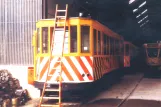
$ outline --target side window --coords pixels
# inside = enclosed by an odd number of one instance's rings
[[[119,42],[116,38],[115,43],[115,55],[119,55]]]
[[[114,47],[114,42],[113,38],[110,38],[110,55],[111,55],[115,54],[113,53]]]
[[[127,44],[125,44],[125,55],[129,55],[129,45]]]
[[[102,32],[98,31],[98,53],[100,56],[101,52],[101,33]]]
[[[110,51],[110,43],[109,36],[107,36],[106,40],[107,42],[106,43],[107,55],[109,55]]]
[[[113,39],[113,55],[116,55],[116,41],[117,40]]]
[[[48,28],[47,27],[43,27],[42,30],[42,53],[48,53]]]
[[[37,53],[40,53],[40,29],[38,27],[37,32],[37,38],[36,42],[37,40],[37,46],[36,44],[37,48]]]
[[[90,52],[90,39],[89,41],[90,35],[90,27],[88,26],[81,26],[81,52]]]
[[[104,39],[103,37],[104,45],[104,49],[103,47],[104,55],[109,55],[109,49],[110,51],[109,46],[109,38],[105,33],[104,35]]]
[[[70,26],[70,51],[71,53],[76,52],[77,52],[77,26]]]
[[[121,42],[122,41],[118,40],[118,55],[121,55]]]
[[[93,29],[93,36],[94,34],[93,38],[94,42],[93,40],[94,51],[94,55],[97,55],[97,30],[95,29]]]
[[[121,54],[124,55],[124,43],[122,39],[121,42]]]
[[[104,55],[107,55],[107,37],[103,32],[103,42],[104,46],[103,44],[103,49],[104,53],[103,51]]]
[[[56,35],[54,36],[54,38],[52,38],[53,37],[53,34],[54,32],[53,32],[54,27],[50,27],[50,38],[49,38],[49,41],[50,41],[50,48],[51,48],[51,44],[52,44],[52,39],[54,39],[55,41],[53,41],[53,42],[58,42],[57,44],[54,44],[55,47],[54,49],[56,49],[59,54],[59,51],[58,50],[60,49],[60,53],[62,51],[61,48],[62,46],[60,41],[63,40],[63,38],[60,37],[64,37],[64,35],[63,35],[64,33],[59,33],[60,31],[55,31]],[[65,38],[64,38],[64,51],[63,51],[64,54],[70,53],[68,52],[68,40],[69,38],[68,38],[69,36],[68,36],[68,27],[66,26],[66,33],[65,33]],[[56,52],[54,52],[55,54]],[[60,35],[59,35],[60,34]],[[54,38],[55,38],[55,39]],[[58,45],[57,45],[58,44]],[[57,49],[58,48],[58,49]]]

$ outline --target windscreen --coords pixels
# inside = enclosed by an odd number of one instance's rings
[[[147,48],[147,51],[148,57],[157,57],[158,55],[158,48]]]

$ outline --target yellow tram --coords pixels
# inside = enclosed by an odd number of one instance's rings
[[[62,64],[62,90],[74,89],[74,90],[83,88],[90,83],[100,79],[105,74],[115,69],[119,68],[124,67],[124,42],[123,37],[115,33],[105,26],[98,22],[89,18],[76,17],[72,17],[66,20],[66,33],[65,38],[63,55]],[[49,56],[50,54],[51,38],[53,34],[53,27],[55,22],[54,19],[41,19],[36,24],[36,30],[33,36],[34,58],[34,66],[32,69],[31,66],[29,72],[30,76],[28,78],[29,83],[40,89],[42,89],[46,78],[48,65]],[[58,74],[56,70],[52,69],[58,66],[57,62],[59,59],[56,54],[52,54],[51,69],[49,70],[49,74],[52,75],[48,80],[48,86],[52,86],[54,84],[58,84]],[[55,52],[59,51],[59,45],[56,50]],[[58,26],[64,26],[59,24]],[[60,22],[63,20],[59,20]],[[57,34],[59,35],[59,31]]]
[[[145,56],[146,54],[145,60],[147,64],[148,65],[152,67],[157,67],[161,66],[161,43],[146,43],[143,45],[145,50]]]

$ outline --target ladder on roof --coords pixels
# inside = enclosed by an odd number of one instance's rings
[[[46,80],[44,83],[44,85],[41,96],[39,104],[39,107],[61,107],[62,103],[61,102],[62,98],[61,94],[62,94],[62,64],[63,53],[64,47],[64,42],[66,30],[66,24],[67,16],[68,4],[66,4],[65,9],[62,10],[58,9],[58,4],[56,4],[55,16],[55,20],[53,34],[51,42],[51,47],[49,61],[48,65],[48,69],[47,73]],[[52,77],[54,75],[50,75],[50,66],[52,58],[52,55],[56,52],[58,48],[55,47],[57,47],[56,44],[60,45],[59,46],[59,54],[56,55],[59,57],[59,61],[55,62],[59,64],[59,68],[57,67],[52,68],[52,69],[60,71],[58,72],[59,74],[58,78],[59,86],[56,88],[48,88],[47,85],[48,81],[48,77]],[[43,102],[44,99],[51,100],[53,100],[57,103],[52,104],[46,103]],[[53,96],[47,95],[45,95],[45,92],[52,92],[57,94],[55,95],[51,95]],[[61,26],[58,25],[62,24],[61,25]],[[61,45],[61,49],[60,47]],[[58,39],[60,40],[57,40]]]

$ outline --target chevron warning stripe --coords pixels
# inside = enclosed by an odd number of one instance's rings
[[[63,72],[62,73],[62,78],[64,82],[66,81],[70,82],[69,81],[75,82],[92,81],[94,80],[92,66],[93,68],[93,58],[89,56],[66,56],[68,57],[63,57],[62,64],[62,68]],[[37,67],[38,69],[37,69],[38,81],[45,81],[46,75],[47,75],[48,63],[49,57],[39,57],[37,61]],[[58,76],[58,71],[51,68],[57,68],[59,64],[58,63],[59,58],[57,57],[53,57],[51,61],[51,66],[50,70],[49,75],[53,75],[48,78],[49,82],[52,81],[56,81]]]

